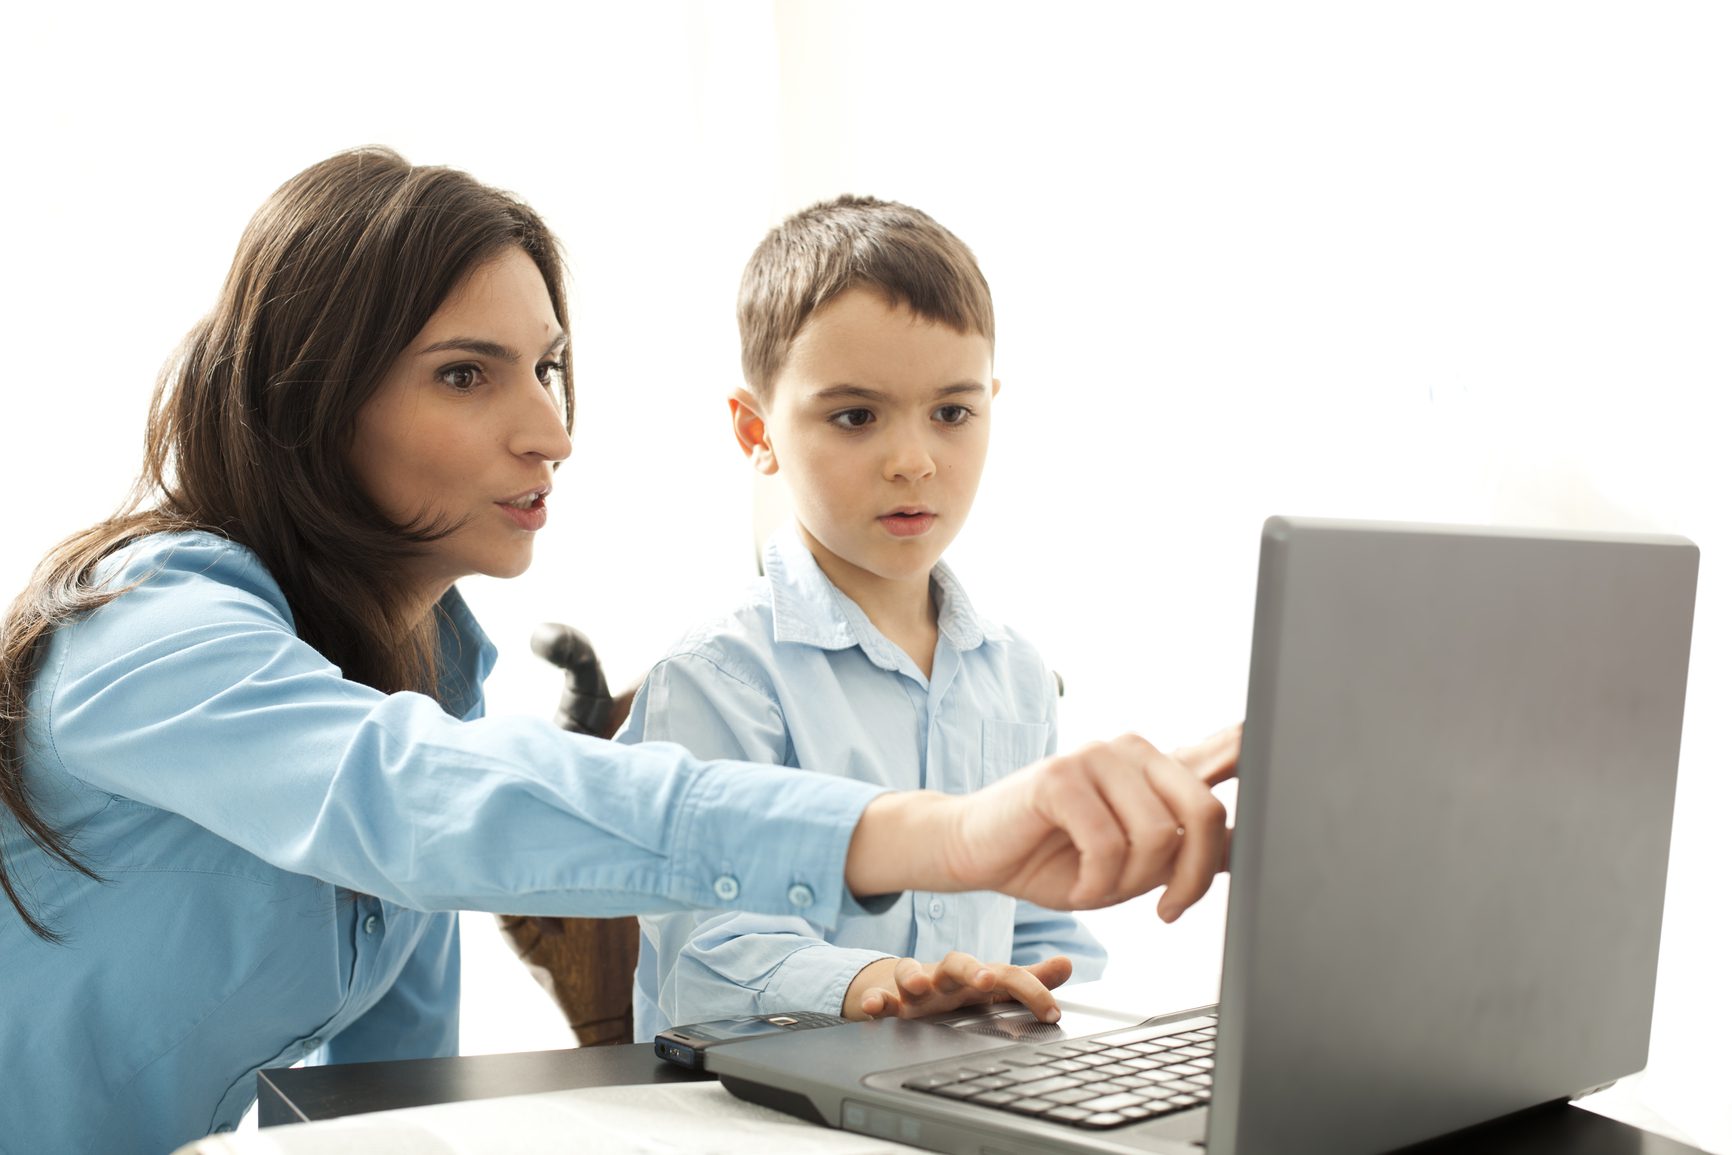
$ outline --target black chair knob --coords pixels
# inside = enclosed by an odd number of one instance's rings
[[[555,719],[563,729],[600,737],[611,736],[614,704],[605,675],[591,643],[582,632],[568,625],[549,622],[538,626],[531,635],[530,644],[533,653],[565,671],[565,686]]]

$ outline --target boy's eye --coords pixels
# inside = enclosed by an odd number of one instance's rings
[[[447,366],[437,373],[438,380],[459,392],[471,392],[481,384],[481,374],[479,366],[469,363]]]
[[[972,409],[964,405],[957,404],[941,406],[933,415],[940,423],[948,425],[959,425],[965,423],[974,415]]]
[[[860,408],[841,411],[831,416],[829,420],[840,427],[846,429],[857,429],[869,424],[873,416],[871,410]]]

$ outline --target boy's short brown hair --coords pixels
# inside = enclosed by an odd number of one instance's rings
[[[942,323],[962,333],[977,333],[994,342],[994,320],[990,290],[967,245],[925,213],[903,204],[847,194],[806,208],[770,231],[755,250],[743,274],[737,306],[745,381],[755,396],[765,402],[795,338],[814,312],[850,288],[869,287],[924,319]]]

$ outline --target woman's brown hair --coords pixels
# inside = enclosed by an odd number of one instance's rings
[[[454,526],[397,524],[364,496],[347,459],[357,413],[404,349],[468,272],[510,246],[527,252],[543,274],[559,324],[569,332],[562,259],[552,233],[527,205],[452,168],[411,165],[392,151],[368,147],[340,154],[304,170],[275,191],[249,223],[214,308],[189,334],[160,376],[150,403],[143,469],[116,515],[65,540],[46,557],[0,623],[0,801],[37,847],[91,878],[99,877],[34,809],[23,768],[28,691],[52,631],[124,593],[97,580],[99,562],[147,534],[202,529],[252,549],[275,578],[293,612],[296,632],[350,678],[387,692],[409,689],[433,694],[437,684],[435,622],[405,620],[410,610],[387,575]],[[27,908],[0,856],[0,887],[33,932],[52,942],[59,937]],[[569,353],[561,355],[562,406],[568,431],[572,413]]]

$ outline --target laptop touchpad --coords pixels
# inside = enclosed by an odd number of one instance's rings
[[[1134,1026],[1137,1022],[1099,1016],[1076,1010],[1065,1010],[1059,1024],[1041,1023],[1025,1008],[1017,1004],[963,1009],[929,1020],[966,1033],[992,1036],[1022,1043],[1036,1044],[1059,1041]]]

